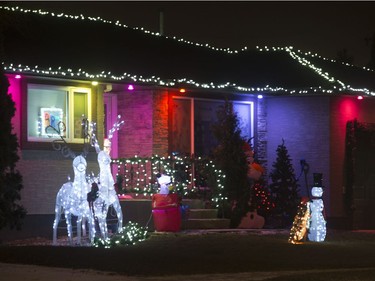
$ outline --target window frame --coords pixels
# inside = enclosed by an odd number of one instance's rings
[[[200,97],[190,96],[172,95],[171,98],[172,104],[174,99],[178,99],[187,100],[190,102],[190,144],[190,155],[195,155],[195,129],[194,125],[195,119],[195,101],[204,101],[219,102],[224,104],[225,100],[225,97],[221,98]],[[256,129],[255,131],[256,123],[256,104],[255,99],[246,99],[236,98],[229,100],[234,104],[245,104],[249,105],[250,109],[250,114],[249,119],[251,123],[250,126],[250,143],[254,148],[255,143],[255,139]],[[173,148],[172,146],[174,142],[170,127],[169,131],[170,133],[170,139],[169,152],[172,153]],[[170,126],[172,126],[174,120],[171,120]]]
[[[70,130],[68,138],[63,139],[73,147],[71,149],[80,148],[84,142],[84,140],[80,138],[74,138],[74,130],[72,126],[74,118],[74,92],[82,92],[87,93],[87,118],[91,120],[93,113],[93,108],[92,101],[94,92],[91,83],[87,82],[62,80],[27,78],[23,79],[21,88],[22,94],[22,102],[21,117],[22,123],[20,149],[51,150],[51,142],[61,137],[50,138],[29,137],[28,126],[28,85],[34,85],[47,88],[62,88],[68,90],[68,97],[67,110],[69,115],[67,128]]]

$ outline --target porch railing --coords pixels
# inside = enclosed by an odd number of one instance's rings
[[[129,193],[146,196],[159,192],[159,187],[157,183],[157,174],[161,173],[171,176],[171,181],[173,188],[172,192],[176,192],[183,198],[197,198],[212,201],[213,205],[218,206],[222,200],[226,199],[223,194],[223,180],[225,176],[215,165],[211,159],[199,157],[183,157],[175,156],[161,157],[156,155],[151,157],[137,157],[112,159],[112,163],[113,167],[116,172],[116,183],[117,189],[120,194],[125,194]]]

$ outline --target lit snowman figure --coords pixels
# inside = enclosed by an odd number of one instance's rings
[[[309,204],[311,217],[310,218],[308,239],[311,241],[321,242],[325,240],[326,232],[326,222],[323,215],[324,205],[323,201],[321,198],[323,194],[323,189],[321,185],[321,174],[314,174],[314,186],[311,191],[313,198]]]
[[[165,195],[169,194],[169,190],[168,186],[171,182],[171,177],[164,174],[161,174],[157,175],[158,179],[157,180],[160,186],[160,190],[159,194],[163,194]]]

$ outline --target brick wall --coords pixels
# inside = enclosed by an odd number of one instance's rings
[[[153,108],[154,104],[153,99],[153,91],[136,91],[134,92],[129,92],[118,95],[118,114],[120,114],[125,122],[123,128],[119,129],[118,153],[119,157],[132,157],[136,155],[143,157],[152,155],[153,145]]]
[[[375,98],[366,97],[362,100],[358,100],[354,97],[336,97],[331,99],[330,109],[331,113],[331,193],[333,197],[337,198],[337,203],[332,208],[332,214],[336,217],[344,216],[345,214],[343,200],[344,188],[345,190],[344,183],[343,171],[345,156],[344,152],[345,150],[345,145],[346,123],[351,120],[356,119],[361,122],[375,123],[375,113],[374,115],[375,102]]]
[[[21,203],[27,210],[28,214],[54,214],[55,202],[56,196],[58,191],[63,184],[68,181],[69,174],[73,182],[74,178],[74,174],[72,166],[73,159],[65,158],[57,151],[45,151],[25,150],[20,154],[21,158],[17,164],[17,168],[20,172],[23,178],[23,184],[24,188],[21,191]],[[99,168],[96,159],[96,153],[90,152],[87,158],[87,172],[89,173],[93,172],[97,175]]]
[[[313,173],[323,173],[323,185],[327,188],[324,194],[325,207],[328,215],[330,211],[330,188],[329,184],[330,174],[330,108],[329,97],[272,97],[267,99],[267,148],[268,174],[272,169],[272,165],[276,159],[276,152],[277,146],[281,144],[284,138],[286,149],[287,147],[297,178],[301,173],[300,159],[305,159],[310,166],[308,177],[308,184],[311,186],[313,178]],[[300,194],[305,197],[307,193],[304,175],[300,176]]]
[[[154,102],[153,110],[154,108],[153,119],[153,154],[161,156],[167,156],[168,154],[168,95],[168,91],[159,92],[155,93],[153,104]]]

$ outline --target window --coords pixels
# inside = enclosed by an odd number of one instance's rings
[[[224,104],[224,100],[217,100],[180,97],[173,97],[172,102],[171,143],[171,148],[172,152],[176,152],[183,156],[193,154],[197,156],[206,156],[210,154],[212,149],[217,146],[217,142],[213,134],[211,127],[217,120],[217,111],[220,106]],[[254,103],[250,101],[232,101],[235,112],[236,111],[239,121],[239,125],[241,129],[242,135],[245,139],[251,139],[254,135],[253,127],[254,119]]]
[[[55,86],[32,84],[28,84],[27,89],[27,140],[33,142],[38,142],[49,141],[60,137],[59,135],[63,136],[68,142],[79,143],[83,143],[83,137],[82,118],[83,116],[91,120],[91,112],[90,108],[91,96],[91,88],[86,88]],[[47,126],[48,130],[46,131]]]

